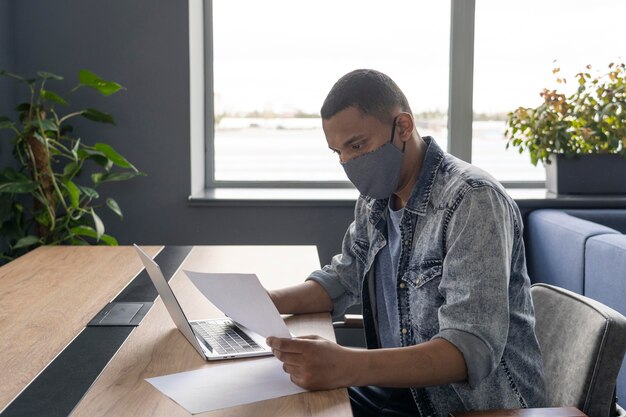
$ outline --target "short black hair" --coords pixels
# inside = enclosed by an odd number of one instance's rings
[[[373,116],[384,122],[391,122],[393,118],[392,112],[398,107],[404,112],[412,113],[406,97],[394,81],[387,75],[372,69],[358,69],[348,73],[339,79],[331,89],[324,102],[321,109],[322,119],[327,120],[346,108],[354,106],[363,114]]]

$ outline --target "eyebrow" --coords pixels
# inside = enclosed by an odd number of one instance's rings
[[[347,141],[342,144],[342,147],[346,147],[359,140],[366,138],[366,135],[364,134],[356,134],[348,139]],[[329,146],[330,149],[335,151],[337,150]]]

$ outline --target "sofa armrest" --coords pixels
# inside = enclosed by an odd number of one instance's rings
[[[606,234],[620,234],[615,230],[599,224],[572,216],[560,210],[548,209],[533,210],[529,215],[526,227],[528,248],[527,253],[528,273],[533,283],[545,283],[558,286],[580,294],[584,294],[584,266],[585,246],[588,239],[594,236]]]

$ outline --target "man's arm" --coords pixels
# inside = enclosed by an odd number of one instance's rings
[[[373,385],[391,387],[423,387],[465,381],[467,377],[467,369],[463,355],[453,344],[444,339],[436,339],[414,346],[397,348],[369,350],[347,348],[316,336],[290,339],[268,338],[268,343],[273,350],[276,357],[283,362],[283,368],[290,375],[293,382],[301,387],[312,390],[330,389],[342,387]]]
[[[333,308],[333,304],[328,294],[321,285],[314,281],[310,280],[294,286],[268,292],[278,311],[282,314],[300,314],[307,313],[330,312]]]

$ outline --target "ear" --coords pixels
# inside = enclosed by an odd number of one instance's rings
[[[411,137],[415,126],[414,123],[413,115],[407,112],[402,112],[397,115],[396,122],[396,131],[398,136],[403,142],[407,142]]]

